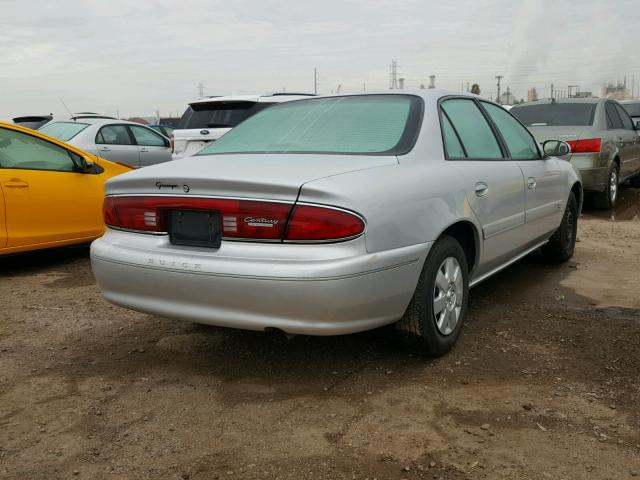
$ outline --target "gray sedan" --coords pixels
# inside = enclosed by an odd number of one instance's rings
[[[134,310],[208,324],[255,330],[277,330],[292,334],[330,335],[351,333],[391,324],[399,341],[422,354],[440,355],[452,348],[462,328],[470,288],[538,248],[555,261],[565,261],[572,256],[582,198],[581,181],[569,162],[544,154],[529,131],[502,107],[478,97],[435,90],[321,97],[283,103],[256,114],[193,157],[121,175],[107,182],[105,208],[106,234],[91,245],[91,260],[98,283],[108,301]],[[567,154],[568,144],[552,140],[543,146],[548,154]]]
[[[172,159],[170,140],[152,129],[136,123],[112,119],[83,118],[77,120],[53,121],[41,127],[39,131],[106,159],[125,164],[137,168],[164,162]]]
[[[618,199],[618,185],[629,178],[633,186],[640,187],[640,137],[627,111],[616,100],[590,98],[582,99],[543,100],[514,106],[510,112],[527,125],[539,142],[551,139],[567,140],[573,152],[567,158],[581,173],[585,190],[592,192],[595,206],[601,208],[612,208]]]

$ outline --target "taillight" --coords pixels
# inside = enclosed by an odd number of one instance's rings
[[[362,219],[355,214],[342,210],[318,206],[302,205],[296,205],[293,210],[291,217],[288,223],[285,240],[290,241],[327,241],[344,239],[354,237],[361,234],[364,231],[365,225]]]
[[[599,153],[601,150],[601,138],[594,138],[592,139],[583,139],[571,141],[566,142],[569,144],[572,153]]]
[[[365,224],[359,216],[344,210],[326,207],[277,202],[225,199],[158,196],[109,196],[105,198],[103,210],[105,224],[111,227],[142,232],[167,232],[169,227],[169,212],[173,210],[190,210],[209,211],[220,213],[222,237],[251,240],[292,241],[309,241],[316,242],[341,240],[357,236],[364,232]]]
[[[106,197],[104,204],[104,219],[107,226],[131,230],[154,232],[166,232],[168,228],[168,216],[170,210],[190,210],[211,211],[221,213],[222,237],[268,240],[281,240],[292,203],[283,203],[243,200],[181,197],[124,197]]]
[[[170,144],[171,152],[174,153],[175,149],[175,143],[173,135],[170,139]]]

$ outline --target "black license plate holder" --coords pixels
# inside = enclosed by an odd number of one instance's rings
[[[180,210],[174,210],[170,212],[170,240],[172,244],[178,245],[204,247],[215,248],[219,248],[221,243],[221,216],[218,212],[208,211]]]

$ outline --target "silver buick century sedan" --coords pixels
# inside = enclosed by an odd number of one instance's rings
[[[574,252],[577,221],[583,199],[581,181],[569,162],[554,157],[568,153],[569,145],[553,139],[540,147],[526,128],[502,107],[478,97],[433,89],[311,98],[279,104],[254,115],[194,156],[121,175],[108,182],[104,210],[106,233],[91,245],[91,260],[97,281],[108,301],[138,311],[207,324],[254,330],[277,330],[290,334],[332,335],[356,332],[393,324],[394,336],[413,350],[428,355],[443,355],[458,340],[466,312],[469,288],[540,247],[553,260],[566,261]]]

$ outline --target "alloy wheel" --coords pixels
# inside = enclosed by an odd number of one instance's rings
[[[447,257],[442,263],[437,271],[433,294],[433,313],[437,328],[442,335],[449,335],[454,331],[459,322],[464,293],[463,286],[463,276],[460,265],[457,259],[453,257]]]

